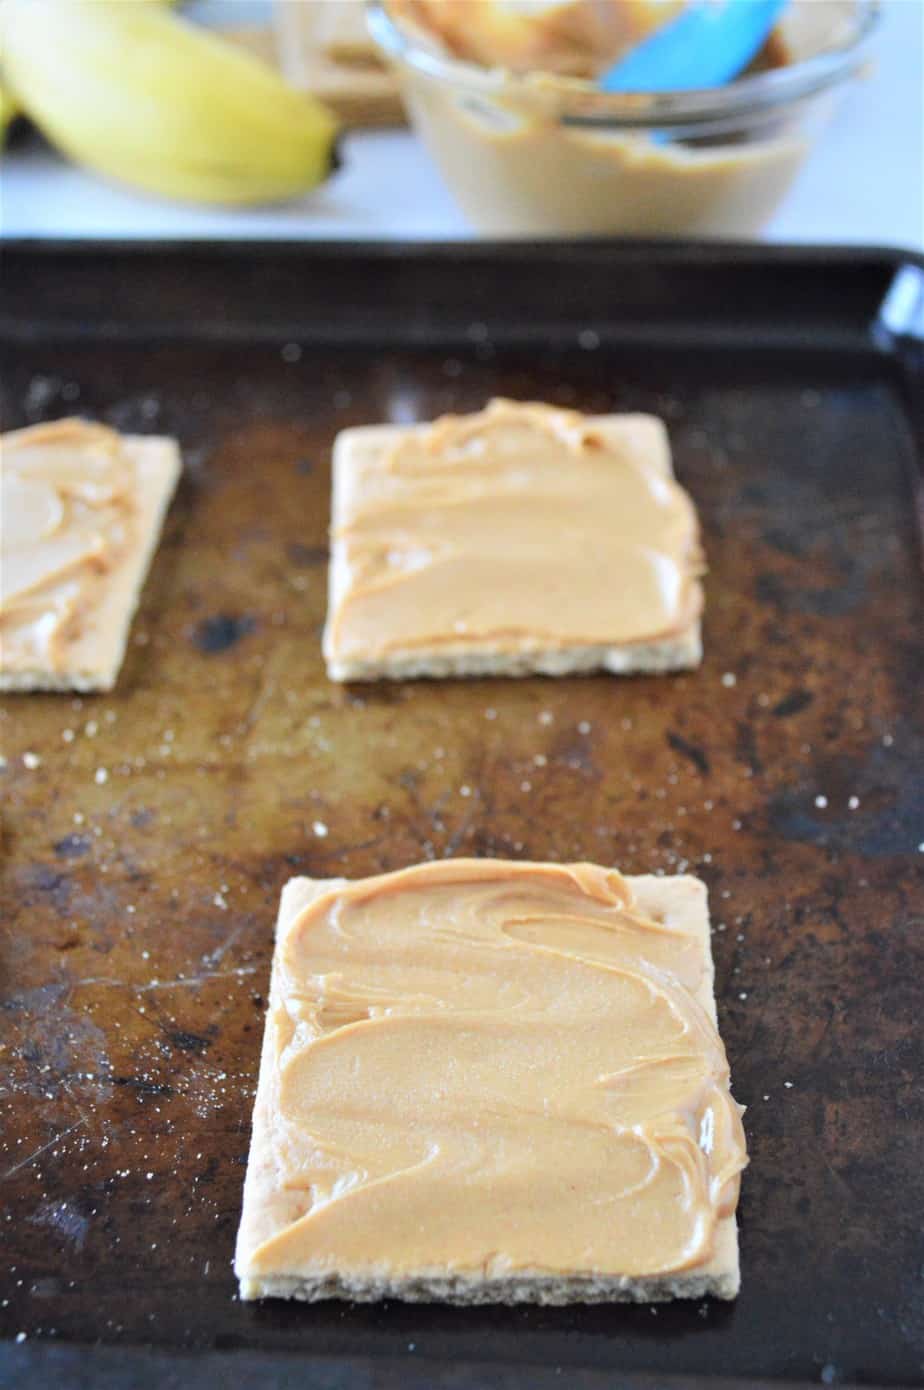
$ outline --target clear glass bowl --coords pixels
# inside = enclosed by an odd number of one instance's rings
[[[789,187],[832,108],[864,65],[867,42],[878,20],[878,0],[795,0],[787,15],[786,45],[797,61],[710,90],[663,94],[606,94],[587,81],[485,68],[450,58],[425,36],[401,26],[389,13],[386,0],[369,0],[368,16],[371,33],[400,76],[412,120],[465,215],[480,231],[498,236],[605,235],[747,236],[756,233],[769,219]]]

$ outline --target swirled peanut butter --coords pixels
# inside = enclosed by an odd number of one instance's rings
[[[652,1280],[709,1268],[720,1230],[728,1237],[746,1155],[739,1108],[730,1096],[728,1064],[715,1024],[704,888],[695,880],[628,879],[598,866],[459,860],[434,863],[351,883],[288,885],[303,892],[295,911],[281,917],[237,1264],[246,1297],[277,1279],[379,1279],[399,1293],[401,1279],[440,1275],[504,1280],[522,1273]]]
[[[0,441],[2,500],[2,544],[0,548],[0,666],[4,682],[38,684],[71,673],[90,681],[107,678],[137,596],[136,590],[179,467],[173,441],[125,438],[105,426],[69,419],[5,434]]]
[[[494,400],[482,413],[444,417],[429,426],[386,432],[355,430],[342,435],[335,457],[332,596],[324,650],[332,661],[378,660],[419,651],[543,652],[659,641],[688,630],[699,619],[702,603],[697,523],[692,501],[672,477],[666,435],[660,421],[644,416],[591,417],[545,405]]]
[[[134,539],[136,528],[134,470],[124,453],[119,435],[106,427],[70,420],[7,435],[2,444],[2,605],[3,663],[60,668],[68,636],[84,615],[95,606],[106,577]]]
[[[442,43],[453,56],[488,67],[505,68],[514,72],[543,72],[591,78],[681,12],[684,0],[580,0],[564,0],[560,3],[528,3],[500,0],[389,0],[389,12],[399,21]]]

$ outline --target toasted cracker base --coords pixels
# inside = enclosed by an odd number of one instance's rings
[[[555,1277],[528,1271],[502,1279],[471,1277],[462,1275],[408,1279],[359,1279],[333,1274],[307,1278],[282,1278],[240,1281],[241,1298],[245,1301],[270,1297],[314,1303],[331,1299],[366,1302],[394,1299],[405,1302],[436,1302],[467,1306],[491,1304],[560,1306],[578,1303],[651,1303],[710,1296],[726,1300],[735,1299],[740,1288],[737,1267],[737,1237],[733,1236],[735,1268],[724,1274],[699,1273],[659,1279],[619,1279],[593,1276]]]
[[[702,661],[701,627],[698,620],[684,633],[659,641],[616,646],[592,645],[570,648],[524,650],[520,652],[492,651],[486,647],[479,651],[453,650],[414,652],[393,656],[387,661],[343,661],[328,655],[327,670],[329,679],[342,682],[396,679],[463,677],[522,677],[534,675],[562,676],[600,671],[623,675],[666,672],[694,668]]]
[[[103,692],[113,689],[123,662],[131,626],[162,529],[163,522],[182,469],[178,443],[170,437],[123,436],[123,443],[138,468],[139,487],[138,500],[143,529],[138,548],[112,576],[115,580],[78,640],[72,643],[65,668],[0,669],[0,692]]]
[[[438,1302],[462,1305],[531,1303],[549,1305],[610,1302],[641,1303],[708,1296],[733,1300],[740,1288],[740,1272],[736,1216],[730,1215],[719,1222],[711,1260],[695,1269],[639,1278],[583,1271],[569,1275],[528,1269],[494,1278],[486,1271],[473,1273],[434,1269],[396,1276],[387,1270],[350,1271],[327,1267],[317,1270],[283,1270],[258,1276],[248,1268],[253,1253],[290,1220],[288,1194],[276,1185],[270,1121],[272,1104],[274,1039],[271,1027],[265,1028],[239,1231],[234,1262],[243,1301],[275,1296],[309,1302],[336,1299],[367,1302],[389,1298],[409,1302]],[[696,999],[715,1023],[714,976],[706,886],[690,876],[626,876],[641,911],[699,939],[703,949],[704,973]],[[283,888],[276,928],[277,950],[306,905],[348,881],[292,878]],[[281,986],[274,956],[267,1015],[270,1021],[278,1003]]]

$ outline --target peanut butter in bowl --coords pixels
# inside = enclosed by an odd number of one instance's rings
[[[743,76],[721,88],[677,93],[613,93],[600,89],[597,78],[680,7],[683,0],[566,0],[551,6],[524,0],[371,0],[369,19],[373,35],[398,70],[414,126],[428,148],[467,219],[480,231],[496,236],[615,235],[739,236],[755,234],[770,218],[803,163],[822,124],[862,64],[864,45],[876,22],[875,0],[793,0],[756,60]]]

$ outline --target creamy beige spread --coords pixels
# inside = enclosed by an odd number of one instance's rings
[[[347,575],[332,603],[327,648],[340,661],[448,646],[512,651],[623,644],[663,638],[687,629],[698,618],[702,602],[697,522],[692,502],[671,476],[661,424],[648,417],[590,417],[544,405],[495,400],[482,413],[444,417],[425,428],[402,431],[393,446],[357,466],[336,510],[333,534],[335,557]]]
[[[119,435],[106,427],[74,419],[9,433],[0,438],[0,518],[0,663],[5,671],[37,669],[57,671],[65,665],[68,644],[80,635],[84,623],[97,609],[111,572],[139,542],[136,472]]]
[[[547,72],[571,76],[592,77],[682,11],[684,0],[563,0],[555,5],[534,0],[430,0],[389,0],[388,9],[395,19],[439,40],[452,55],[487,67],[503,67],[515,72]]]
[[[477,80],[457,69],[453,77],[432,75],[425,66],[399,59],[398,65],[411,117],[464,214],[481,230],[490,235],[754,235],[773,213],[805,158],[830,98],[754,106],[719,120],[692,118],[670,139],[621,124],[629,97],[609,98],[596,87],[598,75],[680,10],[676,0],[563,0],[555,5],[495,0],[388,0],[388,12],[417,51],[478,66]],[[841,46],[857,0],[793,0],[749,72],[786,65]]]
[[[275,1193],[277,1213],[246,1258],[247,1278],[329,1269],[389,1275],[443,1271],[498,1277],[521,1270],[650,1276],[698,1268],[710,1260],[718,1225],[734,1211],[746,1153],[739,1108],[730,1095],[728,1063],[712,1017],[707,936],[645,917],[621,874],[595,866],[459,860],[425,864],[395,873],[331,887],[281,929],[255,1120],[254,1179]]]

